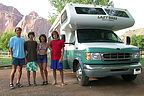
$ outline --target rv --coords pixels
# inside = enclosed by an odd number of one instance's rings
[[[93,77],[96,78],[110,76],[121,76],[124,80],[129,81],[134,81],[137,76],[137,75],[141,73],[142,68],[140,62],[139,53],[139,49],[135,46],[130,45],[130,38],[127,38],[127,44],[122,43],[124,42],[113,32],[115,31],[127,28],[133,26],[135,22],[133,18],[128,11],[129,10],[124,9],[116,8],[109,6],[94,5],[82,4],[73,4],[69,3],[71,4],[67,4],[61,13],[57,18],[53,24],[50,30],[49,35],[49,40],[51,40],[51,33],[54,31],[58,31],[61,38],[65,43],[65,50],[63,60],[63,66],[64,70],[67,70],[72,72],[76,72],[76,77],[80,85],[88,85],[89,79],[89,78]]]

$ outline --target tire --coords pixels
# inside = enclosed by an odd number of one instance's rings
[[[128,81],[132,81],[136,79],[137,75],[122,75],[121,78],[122,76],[123,80]]]
[[[85,86],[89,84],[89,77],[85,76],[83,72],[82,71],[80,64],[78,64],[76,73],[76,77],[78,82],[81,86]]]

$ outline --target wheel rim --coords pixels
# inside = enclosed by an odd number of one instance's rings
[[[82,71],[80,67],[78,67],[78,70],[76,72],[76,76],[78,81],[81,81],[82,77]]]

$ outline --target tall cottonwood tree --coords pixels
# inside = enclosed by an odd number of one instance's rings
[[[53,6],[58,10],[56,11],[61,12],[65,5],[68,3],[73,2],[71,3],[85,4],[89,4],[102,5],[108,5],[109,0],[49,0],[52,6]]]
[[[11,37],[15,36],[16,34],[17,33],[13,32],[13,30],[8,31],[8,30],[5,32],[4,32],[0,39],[0,49],[5,50],[9,49],[8,48],[8,43]]]
[[[101,5],[108,5],[108,2],[111,0],[49,0],[52,6],[54,6],[57,10],[59,14],[61,11],[62,11],[66,4],[71,2],[72,3],[84,4],[88,4]],[[50,22],[52,25],[57,16],[57,14],[53,14],[55,15],[51,15],[50,18],[49,22]]]

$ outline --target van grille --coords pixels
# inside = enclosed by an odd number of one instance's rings
[[[131,59],[132,54],[130,53],[104,53],[100,56],[102,56],[102,60],[105,61],[130,61]]]

